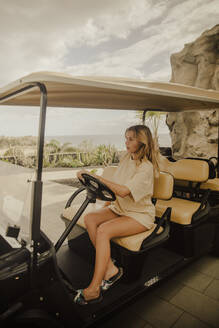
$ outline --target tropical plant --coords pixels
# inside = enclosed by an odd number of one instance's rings
[[[94,154],[94,159],[97,165],[108,165],[113,163],[114,160],[115,162],[116,156],[116,150],[114,146],[109,145],[109,146],[102,144],[97,147]]]
[[[92,152],[94,150],[95,146],[94,146],[92,141],[88,140],[84,140],[79,144],[78,148],[83,152]]]
[[[55,167],[66,167],[71,168],[80,167],[84,166],[82,162],[77,159],[73,159],[68,157],[63,157],[65,158],[61,158],[55,163]]]
[[[12,157],[12,160],[14,163],[15,164],[21,165],[25,156],[23,150],[19,147],[10,147],[6,152],[5,150],[4,156],[7,157]]]
[[[143,124],[145,124],[147,122],[148,124],[152,129],[153,136],[157,147],[159,146],[158,139],[158,131],[159,125],[161,121],[162,116],[166,115],[166,113],[165,112],[151,111],[146,111],[145,117],[143,117],[144,113],[143,111],[139,111],[137,112],[137,116],[142,122],[144,118],[144,120]]]
[[[57,139],[53,139],[45,145],[44,150],[43,167],[70,167],[93,166],[104,165],[106,166],[112,163],[118,162],[118,153],[115,147],[111,145],[103,145],[94,146],[90,140],[84,140],[78,147],[74,147],[69,143],[65,143],[62,145]],[[14,147],[10,146],[4,154],[6,160],[12,161],[14,163],[27,167],[34,167],[36,164],[36,152],[32,154],[25,155],[26,147],[16,146]],[[28,145],[28,142],[25,138],[25,140]],[[33,143],[33,140],[30,141]]]

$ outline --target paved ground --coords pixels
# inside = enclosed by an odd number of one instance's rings
[[[115,328],[119,327],[134,328],[205,328],[210,327],[219,328],[219,259],[211,255],[206,255],[170,279],[162,282],[160,286],[155,287],[136,302],[112,317],[101,326],[105,328],[111,327]],[[65,171],[47,172],[44,173],[44,189],[43,204],[42,223],[43,229],[54,242],[57,240],[64,229],[64,224],[59,217],[64,207],[67,200],[72,193],[73,189],[71,187],[53,182],[54,179],[63,179],[75,176],[76,171],[66,170]]]

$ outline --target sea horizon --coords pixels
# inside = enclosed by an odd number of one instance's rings
[[[45,136],[45,141],[48,142],[54,139],[60,142],[61,144],[68,143],[72,144],[72,146],[78,146],[84,141],[88,141],[92,143],[95,146],[101,145],[101,144],[114,146],[119,150],[124,150],[125,148],[125,143],[124,136],[118,134],[116,135],[103,134],[99,135],[91,134],[93,135],[63,135]],[[170,135],[168,134],[159,134],[159,146],[162,147],[169,147],[171,146],[171,142]]]

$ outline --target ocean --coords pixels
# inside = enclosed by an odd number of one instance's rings
[[[95,146],[102,144],[107,145],[115,146],[117,150],[124,150],[125,148],[125,140],[124,136],[118,135],[66,135],[62,136],[46,136],[46,138],[45,138],[47,142],[53,139],[55,139],[61,143],[61,144],[68,143],[72,144],[73,146],[77,146],[81,144],[85,140],[90,142]],[[159,137],[159,146],[162,147],[170,147],[171,145],[171,140],[169,134],[160,134]]]

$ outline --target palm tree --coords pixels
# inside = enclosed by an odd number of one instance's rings
[[[45,146],[49,151],[49,153],[55,153],[60,152],[61,148],[61,144],[58,140],[54,139],[50,140],[48,143],[47,142]]]
[[[145,117],[143,111],[138,111],[137,113],[137,117],[141,119],[142,122],[144,120],[143,124],[145,124],[145,122],[148,122],[152,129],[152,131],[154,138],[156,146],[157,147],[159,147],[158,138],[158,130],[162,115],[166,115],[166,112],[150,111],[146,111]]]

